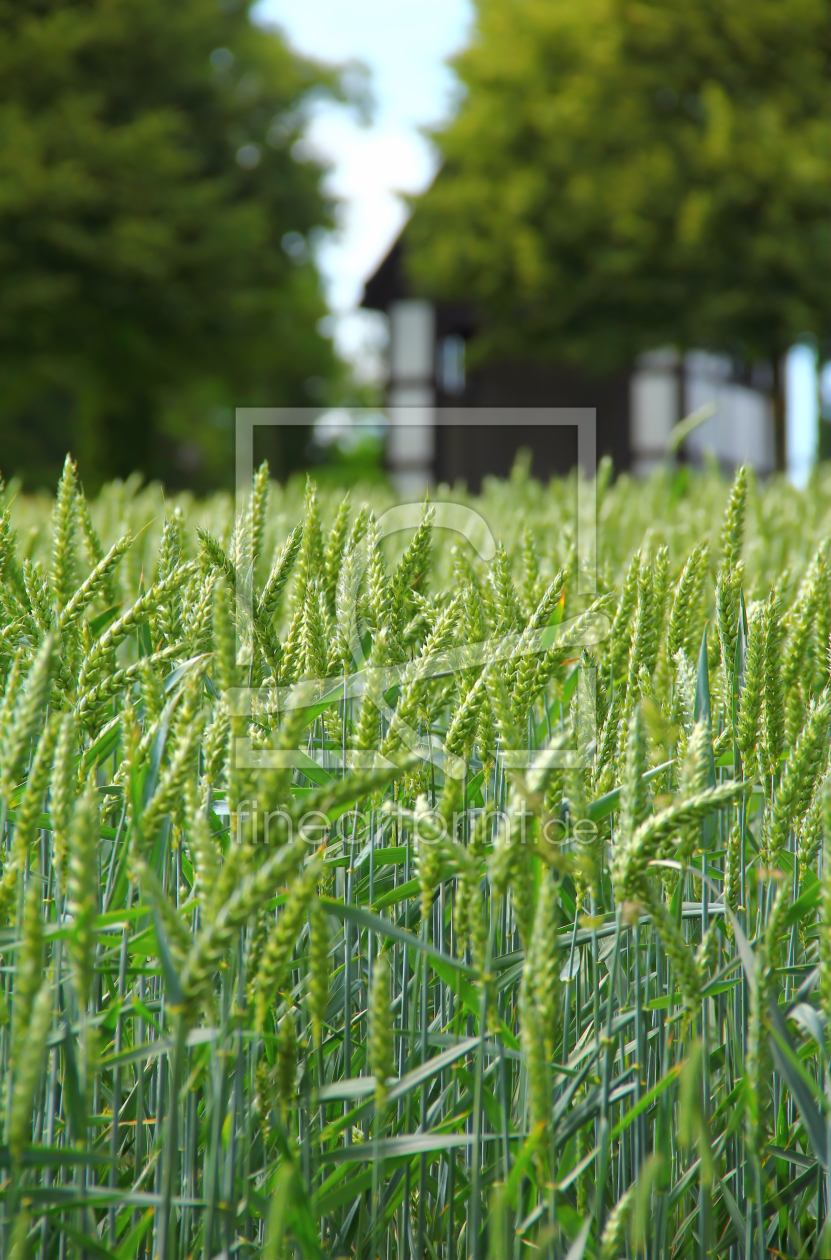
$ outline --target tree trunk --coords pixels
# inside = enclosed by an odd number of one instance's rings
[[[786,468],[786,419],[785,396],[785,352],[775,352],[772,357],[772,381],[771,396],[773,415],[774,457],[775,468],[777,472],[784,472]]]

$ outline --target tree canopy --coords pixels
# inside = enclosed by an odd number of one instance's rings
[[[806,332],[828,337],[831,188],[827,0],[579,0],[477,0],[472,44],[453,62],[463,90],[455,119],[434,137],[444,164],[433,186],[417,203],[407,234],[409,264],[416,284],[433,296],[474,298],[486,317],[481,349],[549,355],[611,367],[658,345],[715,347],[753,358],[776,359],[794,338]]]
[[[316,230],[330,226],[332,209],[320,190],[322,167],[300,149],[309,101],[322,91],[340,91],[333,75],[293,55],[278,35],[251,24],[248,3],[211,0],[4,0],[0,9],[0,464],[7,473],[23,468],[32,482],[50,480],[68,446],[82,459],[90,482],[137,468],[211,482],[228,470],[234,405],[310,403],[339,371],[330,344],[316,329],[325,308],[309,242]]]

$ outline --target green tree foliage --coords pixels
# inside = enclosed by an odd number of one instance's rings
[[[308,236],[331,223],[331,209],[320,189],[322,168],[299,149],[310,105],[323,92],[341,91],[335,76],[291,54],[278,35],[251,24],[248,3],[210,0],[42,0],[29,4],[5,0],[0,11],[0,464],[28,474],[30,482],[51,481],[68,445],[82,458],[88,483],[137,468],[210,482],[230,467],[233,405],[308,403],[338,371],[330,344],[316,330],[325,309]]]
[[[430,293],[475,299],[489,315],[482,347],[515,353],[520,350],[612,367],[653,346],[667,344],[711,346],[774,360],[795,336],[808,330],[825,337],[828,325],[829,213],[831,209],[828,95],[828,0],[693,0],[683,5],[664,0],[477,0],[475,32],[470,46],[454,63],[464,91],[456,118],[435,137],[444,164],[438,179],[419,203],[407,235],[414,277]]]

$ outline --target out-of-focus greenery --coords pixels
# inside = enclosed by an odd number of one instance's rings
[[[434,185],[418,203],[408,233],[409,260],[416,280],[430,293],[476,301],[489,316],[481,349],[572,357],[598,367],[616,365],[655,345],[709,346],[775,361],[799,333],[828,334],[831,188],[827,0],[693,0],[681,5],[669,0],[477,0],[474,37],[454,64],[464,91],[456,119],[435,137],[444,165]]]
[[[278,35],[251,24],[250,5],[202,0],[98,0],[44,3],[2,3],[0,13],[0,467],[23,472],[29,485],[54,485],[68,445],[79,454],[88,487],[135,469],[204,488],[224,480],[231,465],[234,405],[307,405],[327,396],[340,371],[330,343],[316,328],[326,310],[310,245],[316,231],[331,225],[331,206],[320,192],[321,165],[300,148],[310,104],[323,93],[344,94],[338,76],[290,53]]]

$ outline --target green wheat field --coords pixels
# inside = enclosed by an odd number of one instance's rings
[[[601,464],[595,483],[597,570],[579,540],[576,478],[539,485],[522,462],[476,497],[444,487],[395,516],[391,491],[271,485],[263,465],[238,516],[230,495],[197,502],[128,480],[87,501],[69,458],[53,502],[5,489],[0,500],[0,1076],[0,1255],[12,1257],[265,1257],[446,1260],[828,1257],[831,1107],[831,477],[824,467],[805,491],[740,470],[731,486],[717,471],[665,470],[638,484]]]

